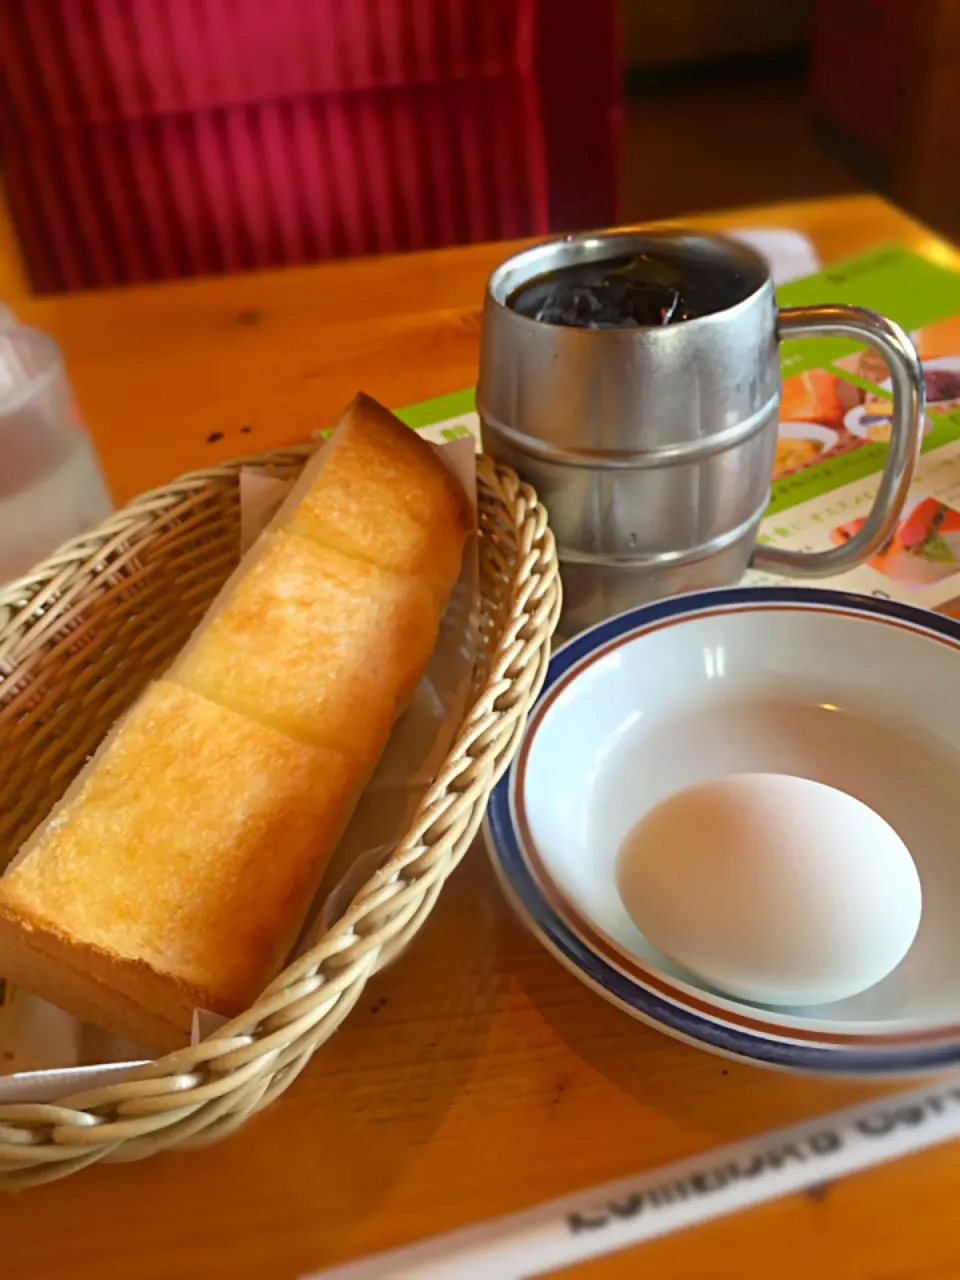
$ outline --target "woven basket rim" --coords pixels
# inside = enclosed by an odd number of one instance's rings
[[[392,856],[358,889],[345,913],[319,936],[309,950],[288,964],[249,1009],[199,1042],[124,1073],[121,1081],[45,1103],[0,1103],[0,1188],[19,1188],[61,1177],[102,1159],[138,1159],[166,1147],[197,1145],[228,1133],[282,1092],[353,1008],[368,978],[403,948],[420,926],[478,830],[489,794],[517,750],[528,713],[544,680],[560,606],[560,581],[556,550],[543,507],[531,488],[482,453],[477,460],[481,561],[502,585],[506,607],[487,638],[483,684],[466,712],[449,753]],[[235,477],[244,466],[293,467],[321,446],[318,441],[251,454],[190,472],[140,495],[87,533],[64,544],[43,564],[1,590],[0,611],[0,633],[54,595],[75,575],[94,575],[114,538],[170,509],[187,494]],[[509,538],[487,532],[496,520]]]

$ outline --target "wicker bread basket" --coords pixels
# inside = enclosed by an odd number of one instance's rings
[[[308,952],[289,965],[250,1009],[197,1044],[133,1070],[120,1082],[48,1103],[0,1103],[0,1188],[15,1189],[65,1176],[96,1160],[136,1160],[164,1148],[207,1143],[229,1132],[283,1091],[350,1012],[368,979],[415,934],[477,831],[490,791],[512,758],[545,672],[561,601],[554,542],[537,496],[510,471],[478,458],[481,642],[469,708],[449,755],[395,852],[356,894],[346,912]],[[261,454],[182,478],[136,499],[88,534],[67,544],[29,576],[0,590],[0,858],[6,859],[55,802],[119,713],[174,656],[237,561],[239,542],[239,471],[242,464],[268,468],[285,479],[294,476],[312,450],[308,447]]]

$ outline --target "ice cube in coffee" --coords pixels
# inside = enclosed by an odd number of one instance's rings
[[[756,281],[731,266],[657,250],[576,263],[540,275],[520,285],[507,297],[507,306],[521,315],[549,324],[586,329],[623,329],[667,326],[725,310],[748,297],[756,289]]]

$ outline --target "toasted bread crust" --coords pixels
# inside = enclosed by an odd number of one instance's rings
[[[283,510],[280,517],[290,531],[393,572],[411,574],[447,592],[457,577],[465,541],[474,526],[473,510],[458,481],[426,442],[368,396],[359,394],[349,406],[316,462]],[[375,506],[380,518],[372,522],[363,514]]]

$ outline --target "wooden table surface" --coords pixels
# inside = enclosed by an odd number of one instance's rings
[[[513,917],[478,846],[453,877],[434,914],[402,961],[374,981],[349,1021],[279,1102],[222,1145],[121,1166],[103,1165],[16,1198],[0,1198],[0,1275],[5,1280],[290,1280],[303,1272],[611,1179],[863,1098],[864,1086],[790,1077],[728,1062],[674,1042],[613,1010],[559,966]],[[0,297],[60,341],[117,501],[192,468],[250,450],[297,441],[333,418],[359,387],[395,406],[465,386],[475,381],[482,284],[508,247],[496,245],[57,299],[28,298],[6,228],[0,227]],[[939,1278],[960,1276],[960,1235],[953,1226],[960,1189],[960,1148],[949,1146],[563,1273],[586,1277],[830,1277]],[[718,214],[689,220],[705,227],[791,226],[810,234],[825,262],[897,237],[939,261],[960,266],[960,254],[876,198],[860,196]]]

